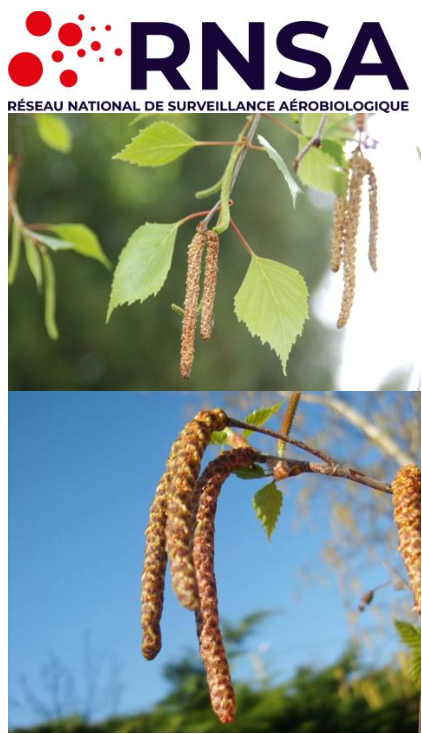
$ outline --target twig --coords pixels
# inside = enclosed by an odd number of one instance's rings
[[[232,192],[235,185],[244,161],[247,152],[251,144],[262,116],[261,114],[256,114],[254,119],[246,136],[245,137],[245,141],[243,149],[239,155],[238,160],[233,175],[230,189],[230,193]],[[207,226],[218,209],[221,203],[219,199],[203,221]]]
[[[330,477],[335,477],[345,479],[371,488],[386,494],[392,494],[391,485],[368,476],[361,472],[352,468],[341,465],[332,461],[321,463],[284,459],[269,456],[266,461],[272,469],[275,479],[282,479],[294,477],[306,473],[313,473]]]
[[[327,454],[304,443],[283,434],[279,433],[232,418],[228,418],[228,427],[238,428],[254,432],[258,432],[297,447],[315,456],[328,464],[335,464],[334,460],[330,458]]]
[[[315,134],[298,154],[293,162],[293,169],[297,171],[302,160],[312,147],[321,148],[322,138],[322,134],[328,118],[327,114],[324,115],[322,115],[318,128]]]
[[[301,139],[302,135],[295,129],[291,127],[281,120],[280,120],[272,115],[267,113],[263,113],[263,117],[269,120],[278,126],[285,130],[291,134],[295,135],[297,138]]]
[[[232,217],[231,219],[231,225],[242,244],[251,256],[252,257],[256,256],[252,248],[242,234],[235,223]]]
[[[395,439],[384,430],[377,425],[373,423],[362,413],[345,401],[335,396],[328,394],[322,396],[308,393],[303,393],[301,401],[326,406],[356,427],[372,441],[384,454],[393,459],[402,465],[411,464],[415,462],[415,457],[409,452],[403,449]],[[279,391],[282,396],[287,394],[283,391]]]

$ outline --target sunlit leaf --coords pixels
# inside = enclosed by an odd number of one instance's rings
[[[247,416],[245,420],[247,423],[252,424],[257,426],[261,426],[265,424],[272,416],[279,412],[283,404],[284,403],[280,402],[270,407],[257,409]],[[246,437],[250,436],[253,432],[249,430],[244,430],[244,436]]]
[[[171,123],[165,122],[157,122],[142,130],[121,152],[114,156],[115,159],[123,160],[141,166],[149,166],[154,167],[169,164],[197,145],[197,142],[189,135]]]
[[[268,343],[280,359],[285,373],[290,351],[301,332],[308,315],[308,291],[305,281],[298,271],[275,261],[254,256],[242,285],[235,298],[235,312],[239,321],[244,322],[252,335],[259,337],[263,344]]]
[[[283,499],[283,494],[276,486],[275,482],[272,482],[256,493],[253,499],[253,506],[256,511],[257,516],[264,528],[268,538],[270,541],[280,515]]]
[[[171,266],[172,259],[179,223],[171,224],[159,224],[147,223],[139,228],[133,233],[121,254],[115,271],[107,317],[108,322],[113,311],[119,306],[126,304],[130,305],[138,301],[142,304],[149,296],[157,294],[164,284]]]
[[[40,137],[46,145],[53,149],[66,154],[69,153],[72,147],[72,136],[69,128],[62,118],[58,115],[53,113],[41,113],[35,115],[35,119]]]
[[[71,242],[76,252],[85,256],[95,259],[104,264],[107,268],[111,269],[111,264],[103,251],[99,240],[96,234],[90,228],[83,224],[67,224],[49,225],[49,230],[57,234],[62,240]]]

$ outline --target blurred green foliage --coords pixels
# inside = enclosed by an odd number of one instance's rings
[[[166,676],[172,688],[168,696],[150,711],[127,717],[115,716],[103,722],[92,724],[77,716],[20,731],[43,732],[394,732],[417,732],[419,700],[417,691],[404,672],[391,668],[374,671],[360,671],[356,652],[351,648],[335,664],[321,671],[316,671],[309,667],[302,667],[289,682],[279,686],[256,687],[245,683],[237,687],[238,714],[233,725],[222,725],[211,711],[203,669],[188,657],[177,664],[166,667]]]
[[[178,372],[181,324],[180,317],[170,309],[170,303],[183,304],[187,246],[194,228],[194,224],[183,229],[177,241],[172,270],[163,290],[144,304],[118,310],[107,327],[105,323],[112,275],[97,263],[68,252],[54,254],[57,277],[57,318],[61,339],[52,344],[44,332],[42,298],[38,295],[25,263],[21,262],[14,287],[10,289],[9,316],[10,390],[38,390],[179,389],[187,387]],[[26,223],[53,223],[78,222],[88,225],[99,235],[104,251],[115,267],[120,252],[134,230],[145,222],[171,222],[213,204],[215,198],[198,203],[193,194],[219,179],[227,160],[228,148],[206,148],[193,151],[171,165],[156,169],[141,168],[111,159],[135,134],[139,126],[129,127],[132,115],[108,114],[76,114],[64,116],[73,134],[73,148],[68,156],[47,147],[40,138],[32,116],[10,116],[10,152],[14,152],[16,139],[22,139],[23,162],[17,199]],[[190,389],[294,388],[323,389],[331,388],[331,376],[339,356],[335,351],[331,335],[313,317],[305,326],[304,335],[294,348],[285,378],[276,355],[251,336],[233,313],[233,299],[243,280],[249,263],[247,254],[231,231],[223,239],[221,271],[217,301],[215,336],[210,344],[200,344]],[[281,174],[268,158],[252,151],[248,155],[234,193],[235,205],[232,216],[257,253],[284,263],[301,271],[312,294],[328,266],[331,210],[314,208],[307,195],[301,195],[294,211],[289,192]],[[245,120],[241,114],[199,115],[178,115],[177,124],[198,140],[234,140]],[[297,151],[296,140],[264,119],[259,130],[291,162]]]
[[[149,711],[130,716],[113,716],[102,722],[93,723],[77,714],[49,722],[30,729],[19,729],[19,731],[44,732],[373,732],[416,732],[419,709],[419,699],[416,685],[412,681],[406,662],[402,667],[391,666],[378,670],[363,670],[360,663],[358,647],[352,643],[338,661],[323,670],[315,670],[308,666],[301,667],[291,680],[276,686],[261,660],[259,666],[265,674],[259,676],[259,682],[243,682],[237,686],[237,714],[234,724],[222,725],[212,711],[203,666],[197,654],[190,654],[180,661],[166,665],[164,674],[170,686],[168,695]],[[226,644],[226,651],[233,667],[237,659],[248,654],[248,639],[265,618],[277,612],[257,611],[246,616],[236,624],[223,623],[222,629]],[[60,680],[54,691],[59,694]]]

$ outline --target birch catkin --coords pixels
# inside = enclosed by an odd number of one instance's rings
[[[332,272],[336,272],[340,269],[343,255],[347,207],[347,203],[344,197],[338,196],[336,200],[333,231],[331,243],[331,266]]]
[[[204,340],[208,340],[211,338],[214,324],[214,308],[219,266],[219,259],[220,239],[216,232],[210,230],[206,232],[207,238],[207,253],[202,304],[201,331],[201,335]]]
[[[235,695],[231,679],[230,670],[219,625],[218,601],[214,565],[214,545],[215,519],[218,500],[223,483],[234,470],[241,468],[246,468],[259,459],[260,454],[251,448],[233,450],[222,454],[214,461],[209,464],[198,483],[198,495],[199,499],[194,536],[193,555],[199,594],[200,610],[196,612],[197,628],[200,645],[200,651],[205,666],[211,701],[214,710],[222,723],[232,723],[236,710]]]
[[[376,175],[373,166],[369,162],[369,170],[368,174],[369,180],[369,200],[370,222],[369,247],[369,262],[374,272],[377,272],[377,253],[378,247],[377,243],[378,239],[379,217],[378,212],[378,188]]]
[[[393,495],[394,515],[399,534],[399,548],[404,560],[414,597],[414,610],[421,616],[421,471],[417,466],[409,465],[400,469],[392,484]]]
[[[161,635],[160,624],[163,608],[165,577],[167,563],[166,542],[167,500],[168,491],[170,486],[172,462],[179,443],[176,440],[167,463],[166,470],[158,485],[155,498],[151,507],[148,526],[146,532],[146,545],[144,559],[144,566],[142,578],[142,593],[141,597],[142,607],[141,624],[143,632],[142,651],[144,657],[149,660],[153,660],[158,654],[161,648]]]
[[[281,427],[280,432],[284,435],[288,437],[290,434],[293,424],[301,397],[301,391],[294,391],[291,396]],[[282,441],[278,441],[278,453],[281,458],[284,454],[286,444]]]
[[[351,161],[351,176],[349,188],[349,195],[347,213],[345,228],[345,234],[343,255],[344,271],[344,288],[340,314],[337,325],[339,329],[345,327],[349,319],[354,300],[356,283],[356,243],[359,226],[361,206],[363,181],[367,170],[367,161],[357,149],[354,154]]]
[[[188,269],[187,276],[184,314],[182,334],[181,355],[181,374],[184,379],[189,379],[191,375],[195,353],[195,342],[197,315],[199,302],[201,273],[203,252],[206,244],[206,226],[201,222],[197,226],[195,235],[188,249]]]
[[[197,484],[202,458],[211,438],[212,432],[222,430],[227,426],[228,418],[222,409],[199,412],[194,420],[187,424],[179,436],[178,443],[170,471],[170,484],[167,497],[167,511],[166,542],[172,576],[173,588],[180,602],[184,607],[194,610],[199,609],[198,592],[192,554],[192,540],[195,520]]]

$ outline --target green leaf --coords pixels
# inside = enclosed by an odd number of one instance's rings
[[[214,227],[214,231],[219,235],[225,232],[230,227],[230,196],[233,176],[237,160],[241,152],[242,148],[239,146],[233,149],[226,168],[222,178],[221,192],[220,197],[220,213],[217,225]]]
[[[394,624],[401,640],[405,645],[411,649],[420,649],[421,641],[421,630],[419,626],[403,621],[399,620],[395,620]]]
[[[53,263],[48,253],[43,254],[44,271],[45,293],[45,310],[44,314],[46,330],[50,339],[55,340],[59,339],[59,333],[57,327],[55,318],[56,298],[56,292],[55,273]]]
[[[409,657],[409,669],[410,675],[412,679],[415,683],[419,684],[421,677],[421,651],[420,647],[417,649],[413,649]]]
[[[71,242],[76,252],[85,256],[95,259],[103,264],[109,269],[111,269],[111,264],[103,251],[99,240],[96,234],[84,224],[70,224],[49,225],[49,230],[57,234],[62,240]]]
[[[225,430],[221,431],[216,431],[212,433],[210,443],[214,445],[220,445],[222,446],[227,445],[231,445],[231,439],[234,433],[230,428],[226,428]]]
[[[254,411],[246,417],[245,421],[250,424],[261,426],[268,422],[269,419],[274,415],[279,412],[283,404],[282,402],[267,408],[262,408]],[[245,438],[250,436],[253,432],[249,430],[244,430],[244,436]]]
[[[289,189],[292,199],[293,205],[295,208],[298,194],[300,194],[301,190],[291,174],[286,164],[281,156],[262,135],[258,135],[258,139],[268,155],[271,158],[283,175]]]
[[[152,295],[156,295],[164,284],[171,266],[172,259],[179,223],[171,224],[160,224],[146,223],[134,232],[121,254],[115,271],[107,317],[107,323],[113,311],[119,306],[126,304],[130,305],[137,301],[141,303]]]
[[[347,190],[347,176],[344,172],[340,170],[335,159],[330,155],[321,149],[311,148],[304,157],[299,166],[298,175],[303,183],[312,187],[318,189],[339,195],[346,196]],[[307,140],[302,138],[300,144],[300,150],[306,145]]]
[[[42,263],[41,256],[37,247],[29,237],[25,235],[24,237],[25,253],[28,266],[36,282],[38,292],[41,292],[43,282]]]
[[[263,467],[257,464],[245,469],[240,469],[235,472],[237,477],[243,480],[252,480],[265,477],[265,471]]]
[[[71,242],[63,240],[57,237],[50,237],[33,230],[25,230],[25,233],[34,239],[43,244],[54,251],[74,249],[74,244]]]
[[[256,511],[257,517],[261,522],[266,532],[268,539],[270,540],[279,518],[280,513],[283,501],[283,494],[276,486],[275,482],[272,482],[256,493],[253,499],[253,506]]]
[[[154,167],[169,164],[198,144],[193,138],[171,123],[165,122],[157,122],[142,130],[121,152],[114,156],[114,159],[118,159],[142,166],[149,166]]]
[[[354,117],[344,113],[332,113],[327,115],[327,120],[323,130],[322,137],[336,137],[336,132],[341,130],[342,126],[349,120]],[[316,135],[322,117],[322,113],[306,113],[302,115],[301,128],[303,135],[308,138],[312,138]]]
[[[417,683],[419,683],[421,676],[421,630],[419,626],[400,620],[395,620],[394,624],[401,640],[410,650],[409,663],[409,670],[411,678]]]
[[[66,154],[69,153],[72,147],[72,137],[68,126],[59,115],[49,113],[35,114],[35,119],[39,135],[46,145],[53,149]]]
[[[241,287],[235,298],[235,312],[239,321],[244,322],[252,335],[260,338],[263,343],[268,343],[280,358],[285,374],[288,359],[295,341],[302,332],[304,323],[308,317],[308,292],[306,284],[299,272],[287,266],[269,259],[254,256]]]
[[[340,168],[347,168],[347,162],[346,158],[342,144],[337,141],[329,139],[323,140],[321,148],[324,153],[326,153],[332,157]]]
[[[129,126],[135,126],[138,122],[142,122],[145,118],[156,117],[163,117],[167,116],[172,118],[177,117],[182,117],[185,113],[162,113],[153,112],[149,113],[142,113],[137,115],[129,124]]]
[[[8,270],[8,284],[12,286],[15,280],[20,259],[21,249],[21,234],[19,224],[13,216],[12,222],[11,243],[11,251]]]

